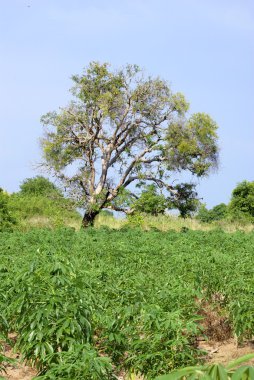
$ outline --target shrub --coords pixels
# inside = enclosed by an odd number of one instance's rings
[[[231,200],[229,206],[229,212],[231,217],[241,219],[247,219],[250,221],[254,222],[254,182],[243,181],[237,185],[237,187],[233,190]]]
[[[20,186],[20,194],[23,196],[44,196],[48,197],[57,196],[62,196],[62,194],[60,190],[50,181],[44,177],[42,176],[37,176],[33,178],[28,178],[24,180]]]
[[[158,194],[157,189],[155,185],[150,185],[146,187],[146,188],[141,194],[139,199],[138,199],[134,202],[132,207],[138,212],[141,212],[149,214],[156,215],[164,213],[168,205],[168,201],[167,200],[163,194]]]
[[[16,220],[12,214],[10,210],[9,203],[9,195],[3,191],[4,190],[0,188],[0,232],[5,231],[12,231],[16,223]]]
[[[211,209],[209,211],[203,203],[200,208],[196,218],[201,221],[206,223],[210,223],[214,221],[222,220],[226,218],[228,212],[228,208],[226,204],[222,203],[218,205],[217,205]]]

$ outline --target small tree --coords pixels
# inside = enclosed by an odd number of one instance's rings
[[[207,223],[211,222],[211,219],[210,212],[207,208],[205,203],[202,203],[199,208],[196,218],[197,219],[202,222]]]
[[[192,215],[197,210],[200,203],[200,202],[197,198],[197,193],[195,189],[195,185],[193,184],[187,183],[183,183],[175,186],[175,188],[177,191],[177,196],[171,196],[170,199],[169,208],[175,209],[179,209],[180,217],[185,218]]]
[[[229,212],[232,216],[240,218],[245,218],[254,221],[254,181],[252,182],[244,181],[240,183],[239,183],[233,191],[232,194],[231,200],[229,206]]]
[[[151,182],[175,195],[177,191],[169,180],[172,172],[186,170],[199,177],[206,175],[217,164],[217,124],[206,114],[200,112],[187,118],[188,104],[182,94],[172,92],[167,82],[159,78],[146,77],[136,65],[127,65],[123,70],[111,71],[109,65],[92,62],[81,76],[73,76],[74,86],[72,90],[75,100],[58,112],[50,112],[42,117],[42,121],[45,126],[45,134],[41,141],[44,157],[44,165],[60,179],[78,205],[86,210],[83,219],[83,227],[93,223],[95,217],[103,207],[126,211],[125,209],[116,205],[115,200],[122,191],[133,184],[147,183]]]
[[[143,212],[149,214],[156,215],[164,213],[166,209],[168,206],[168,202],[164,195],[162,194],[158,194],[156,186],[153,184],[148,186],[147,186],[145,190],[143,190],[139,198],[134,202],[132,206],[135,211]]]
[[[212,219],[216,221],[217,220],[221,220],[226,218],[227,216],[228,208],[226,204],[224,203],[220,203],[212,208],[211,211]]]

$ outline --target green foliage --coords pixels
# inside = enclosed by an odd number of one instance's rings
[[[227,215],[227,205],[223,203],[217,205],[212,208],[212,212],[214,220],[220,220],[224,219]]]
[[[45,218],[46,222],[49,226],[58,227],[64,226],[68,220],[80,221],[81,217],[75,209],[73,202],[69,199],[64,197],[60,190],[52,183],[47,179],[38,175],[37,177],[25,179],[20,187],[20,191],[11,195],[9,198],[9,207],[12,213],[16,218],[20,228],[29,227],[29,222],[34,219],[39,218]]]
[[[217,164],[218,153],[217,138],[217,125],[208,114],[198,113],[188,118],[187,113],[189,105],[181,93],[173,93],[168,83],[160,78],[146,77],[137,65],[127,65],[123,68],[113,71],[108,63],[91,62],[81,75],[73,75],[74,87],[72,91],[74,97],[72,102],[58,112],[49,112],[40,119],[46,128],[44,136],[41,141],[45,166],[63,183],[72,199],[86,211],[82,226],[93,225],[93,220],[98,212],[107,206],[119,212],[119,202],[121,197],[125,188],[134,183],[138,186],[151,183],[166,190],[172,189],[168,181],[172,171],[188,171],[199,177],[207,175]],[[139,210],[148,208],[148,212],[159,213],[165,208],[164,199],[149,201],[145,199],[148,194],[142,194],[141,203],[136,206]],[[180,211],[185,215],[185,209]]]
[[[176,195],[170,197],[169,208],[171,208],[178,209],[181,217],[185,218],[192,215],[197,209],[200,203],[198,199],[197,198],[197,193],[195,190],[195,185],[193,184],[187,183],[183,183],[175,186],[175,190],[178,191]]]
[[[139,198],[133,203],[132,207],[135,211],[143,213],[151,214],[156,216],[159,214],[163,214],[168,206],[168,202],[164,195],[162,194],[158,194],[158,192],[157,187],[153,184],[148,186],[142,192]]]
[[[143,310],[139,320],[140,325],[139,328],[142,339],[138,337],[133,341],[129,357],[126,361],[125,367],[136,373],[141,373],[151,380],[160,373],[166,373],[171,369],[181,366],[183,362],[187,364],[195,364],[202,352],[199,351],[190,343],[193,337],[197,335],[200,331],[197,324],[198,317],[189,318],[187,322],[180,311],[165,311],[165,309],[156,305],[150,305]]]
[[[139,213],[135,213],[127,216],[127,226],[126,224],[124,228],[127,227],[135,228],[136,227],[141,228],[144,224],[144,217],[143,215]]]
[[[83,292],[84,288],[81,288],[81,279],[77,277],[72,263],[68,260],[49,253],[45,254],[38,252],[38,258],[32,262],[30,268],[26,268],[20,271],[18,275],[11,282],[8,293],[8,303],[7,312],[12,330],[19,332],[19,337],[16,343],[16,349],[21,351],[24,359],[33,361],[40,368],[46,355],[56,353],[60,351],[67,351],[72,350],[77,343],[82,344],[90,341],[91,337],[91,299],[90,295]]]
[[[56,198],[57,197],[62,196],[61,192],[54,184],[44,177],[42,176],[37,176],[33,178],[28,178],[24,180],[20,186],[20,195],[25,196],[44,196],[49,198],[50,197]]]
[[[106,217],[113,218],[114,216],[113,212],[110,211],[105,209],[106,210],[101,210],[100,213],[100,215],[102,215]]]
[[[6,193],[0,187],[0,232],[5,231],[12,231],[14,226],[16,225],[16,220],[11,211],[9,206],[9,202],[10,196]]]
[[[75,345],[75,350],[64,352],[59,352],[47,355],[44,360],[45,364],[44,370],[40,372],[42,374],[33,380],[54,380],[59,379],[74,380],[112,380],[117,379],[113,374],[113,369],[109,359],[106,357],[99,356],[97,351],[89,344],[85,344],[83,345]]]
[[[122,187],[122,188],[119,189],[118,194],[110,204],[107,205],[110,206],[117,211],[124,210],[129,210],[132,206],[132,205],[136,198],[133,195],[128,189]]]
[[[189,367],[173,371],[167,375],[156,377],[156,380],[183,380],[181,379],[190,380],[196,380],[200,379],[207,380],[230,380],[228,379],[237,380],[250,380],[254,378],[254,366],[244,366],[237,368],[240,364],[242,364],[254,358],[254,354],[249,354],[237,359],[230,363],[225,367],[220,364],[213,364],[205,366]]]
[[[6,331],[15,331],[18,336],[15,349],[20,352],[22,357],[34,362],[40,369],[39,377],[46,380],[61,379],[79,380],[83,378],[108,380],[121,371],[142,376],[146,379],[153,379],[157,376],[167,374],[173,369],[198,365],[203,372],[202,359],[205,354],[196,345],[197,338],[205,334],[201,328],[200,304],[204,301],[210,304],[217,303],[225,316],[239,342],[254,335],[253,314],[254,261],[253,254],[254,234],[237,233],[227,234],[220,231],[201,232],[188,230],[184,233],[149,231],[127,228],[117,231],[106,228],[98,230],[92,228],[78,232],[66,228],[57,230],[32,230],[26,233],[15,231],[11,233],[4,232],[0,234],[0,307]],[[212,370],[219,376],[224,371],[215,365]]]
[[[201,221],[207,223],[209,223],[215,221],[222,220],[226,218],[228,214],[228,208],[226,204],[222,203],[221,204],[214,206],[212,209],[208,210],[205,205],[206,204],[202,204],[199,209],[199,211],[196,218]]]
[[[246,219],[254,222],[254,182],[243,181],[237,185],[235,189],[233,190],[231,200],[229,206],[229,213],[233,218]]]
[[[32,218],[39,217],[45,217],[53,222],[53,226],[57,227],[65,224],[65,220],[71,219],[76,220],[80,220],[81,218],[71,202],[67,199],[63,198],[54,199],[49,199],[44,196],[21,196],[18,194],[13,194],[10,198],[9,204],[13,214],[14,214],[19,221],[21,223]]]
[[[201,204],[199,208],[198,213],[196,217],[196,218],[202,222],[207,223],[208,223],[212,220],[211,219],[210,211],[207,209],[205,204]]]
[[[206,174],[211,167],[216,166],[218,150],[217,143],[216,124],[209,115],[202,113],[197,113],[190,118],[186,124],[181,120],[172,124],[167,136],[168,146],[168,152],[170,159],[169,164],[171,169],[176,170],[182,169],[187,170],[198,176],[202,176]]]
[[[1,375],[1,373],[5,373],[5,365],[8,364],[15,365],[16,360],[6,357],[2,352],[4,347],[4,343],[7,342],[10,344],[8,337],[9,326],[7,321],[3,315],[1,313],[0,316],[0,379],[4,379]]]

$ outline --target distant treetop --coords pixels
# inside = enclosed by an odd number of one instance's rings
[[[20,194],[26,196],[26,195],[35,196],[45,196],[56,195],[60,196],[61,192],[51,181],[46,178],[42,176],[35,176],[37,177],[29,178],[25,179],[20,186]]]

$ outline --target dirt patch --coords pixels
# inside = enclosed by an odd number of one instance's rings
[[[254,353],[254,341],[245,341],[241,346],[237,345],[237,341],[233,337],[232,327],[227,314],[223,306],[224,296],[218,292],[212,295],[211,302],[203,299],[197,299],[196,301],[199,308],[199,315],[203,317],[203,319],[200,323],[202,330],[203,336],[206,336],[206,341],[201,337],[197,339],[197,346],[201,349],[207,352],[207,356],[204,357],[206,364],[215,363],[226,364],[248,354]],[[254,365],[254,359],[247,364]]]
[[[6,379],[11,380],[32,380],[36,375],[36,371],[35,371],[31,368],[23,364],[19,363],[18,362],[17,367],[13,367],[7,366],[6,370],[6,374],[3,373],[2,376],[5,376]]]
[[[5,371],[6,369],[6,373],[1,373],[0,371],[0,375],[4,376],[6,379],[11,380],[31,380],[35,377],[37,373],[36,370],[28,366],[23,363],[19,362],[19,354],[14,353],[10,346],[7,343],[4,348],[4,354],[8,357],[17,360],[15,364],[6,364]],[[15,335],[13,334],[14,335],[9,337],[9,338],[15,340]]]
[[[199,341],[199,348],[207,352],[206,361],[208,363],[214,363],[227,364],[232,361],[245,355],[249,354],[254,353],[254,342],[252,341],[245,342],[241,347],[237,346],[236,340],[232,338],[223,342],[213,341]],[[248,364],[254,365],[254,358]]]

